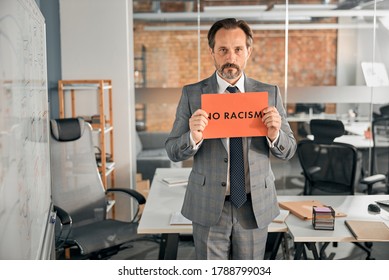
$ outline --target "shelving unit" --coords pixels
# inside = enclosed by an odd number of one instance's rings
[[[134,57],[135,65],[135,74],[134,72],[135,78],[135,87],[138,88],[145,88],[147,84],[147,78],[146,76],[147,72],[146,65],[146,47],[142,44],[141,54],[140,56],[136,56]]]
[[[59,109],[59,117],[63,118],[67,117],[65,107],[65,93],[70,93],[70,111],[71,117],[85,116],[76,112],[76,96],[78,91],[88,91],[96,93],[97,92],[98,103],[97,114],[98,118],[93,118],[92,123],[93,131],[98,133],[99,140],[98,146],[101,152],[101,161],[98,167],[99,169],[104,187],[108,189],[108,182],[112,188],[115,184],[115,173],[114,150],[114,132],[113,121],[112,98],[112,80],[102,80],[59,80],[58,83]],[[111,155],[109,163],[107,160],[107,153]],[[106,102],[106,93],[107,97],[108,102]]]

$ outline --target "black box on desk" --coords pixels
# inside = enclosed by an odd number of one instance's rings
[[[334,209],[330,206],[313,206],[313,215],[312,222],[314,229],[319,230],[334,230],[335,222],[335,213]]]

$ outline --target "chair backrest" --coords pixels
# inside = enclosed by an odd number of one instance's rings
[[[72,118],[70,119],[56,119],[50,121],[51,131],[50,145],[51,151],[52,196],[53,203],[65,210],[72,216],[73,224],[76,225],[87,224],[98,219],[105,219],[106,207],[106,202],[105,191],[97,167],[92,136],[92,130],[91,126],[80,118]]]
[[[344,134],[344,127],[343,122],[331,120],[312,120],[310,124],[312,134],[314,134],[314,140],[303,139],[299,142],[297,150],[300,163],[305,177],[307,181],[305,194],[354,194],[354,187],[356,179],[357,161],[357,151],[355,147],[348,144],[333,142],[333,139]]]
[[[314,120],[313,118],[310,122],[310,129],[311,133],[314,137],[314,141],[317,143],[326,144],[331,144],[337,136],[338,137],[344,135],[345,132],[344,123],[338,120],[315,119]]]
[[[374,143],[371,164],[371,168],[372,174],[385,174],[388,178],[389,170],[389,115],[375,119],[372,123],[372,135]]]
[[[382,106],[379,108],[380,113],[382,117],[385,117],[389,116],[389,104]]]

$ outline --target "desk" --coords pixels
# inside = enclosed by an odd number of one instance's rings
[[[185,187],[170,187],[160,181],[165,177],[184,176],[189,176],[191,168],[157,168],[147,201],[138,228],[138,234],[162,234],[162,239],[159,257],[161,259],[176,259],[177,255],[178,243],[180,234],[192,234],[192,225],[170,225],[170,217],[173,212],[180,211],[182,205],[185,192]],[[354,196],[278,196],[278,201],[294,201],[311,199],[315,199],[321,202],[332,206],[337,210],[348,214],[348,217],[336,218],[335,227],[335,231],[314,230],[310,220],[306,221],[302,220],[291,214],[286,218],[286,223],[271,223],[269,227],[269,232],[284,232],[289,231],[298,248],[304,247],[304,243],[327,242],[356,242],[356,240],[344,224],[344,220],[351,219],[380,220],[382,215],[386,214],[388,219],[384,222],[389,223],[389,213],[383,210],[381,215],[372,215],[367,212],[367,205],[377,200],[389,199],[389,195],[356,195]],[[294,258],[299,258],[298,252]]]
[[[346,131],[350,134],[364,136],[365,131],[369,128],[371,127],[371,122],[361,121],[363,122],[344,122],[344,126]]]
[[[153,180],[144,210],[138,228],[138,234],[162,234],[162,238],[159,256],[160,259],[176,259],[177,255],[178,243],[180,234],[192,234],[192,225],[170,225],[170,219],[173,212],[181,211],[186,187],[170,187],[162,182],[162,178],[166,177],[183,176],[188,176],[192,168],[157,168]],[[272,223],[269,227],[269,232],[286,232],[288,227],[283,223]]]
[[[295,259],[300,258],[304,244],[312,245],[316,247],[316,242],[356,242],[356,240],[345,224],[344,220],[372,220],[383,221],[389,226],[389,212],[381,209],[381,214],[377,215],[371,214],[367,211],[368,204],[373,203],[377,200],[389,199],[389,195],[356,195],[352,196],[279,196],[278,201],[289,201],[316,200],[331,206],[336,210],[347,214],[347,217],[339,217],[335,219],[335,231],[317,230],[313,229],[311,220],[304,220],[300,219],[294,215],[289,215],[286,220],[286,224],[296,246],[296,252]],[[316,258],[320,258],[322,257],[316,254]],[[358,240],[358,242],[362,242],[366,240]],[[316,248],[311,248],[317,252]]]
[[[374,144],[372,139],[368,139],[361,135],[343,135],[334,139],[334,142],[343,143],[349,144],[354,146],[358,149],[366,149],[371,148],[375,145]]]
[[[343,135],[334,139],[334,142],[341,143],[349,144],[352,145],[358,149],[366,149],[371,148],[375,145],[374,144],[372,139],[368,139],[363,136],[359,135]],[[311,140],[315,139],[314,138],[314,136],[312,135],[308,135],[307,138]]]

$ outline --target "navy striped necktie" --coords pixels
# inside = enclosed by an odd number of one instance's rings
[[[240,208],[246,201],[247,197],[245,189],[245,176],[243,154],[243,146],[241,136],[236,138],[230,138],[230,197],[231,201],[236,208]],[[227,89],[228,92],[233,93],[237,93],[237,88],[229,86]]]

